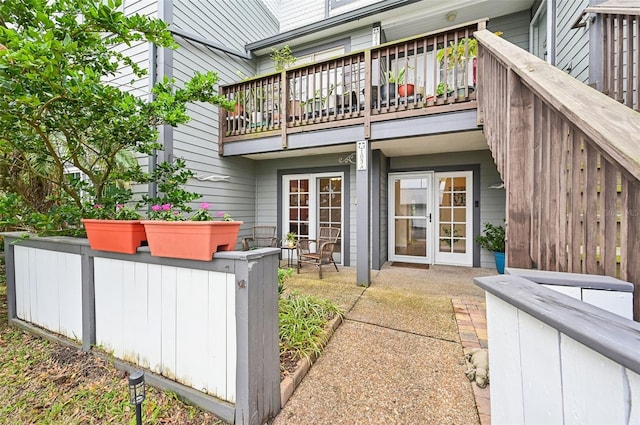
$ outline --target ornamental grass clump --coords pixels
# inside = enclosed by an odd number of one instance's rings
[[[281,297],[279,301],[279,327],[280,349],[281,356],[288,352],[294,361],[303,358],[309,359],[320,354],[322,347],[326,344],[328,335],[326,329],[329,321],[336,315],[342,316],[341,310],[333,302],[293,291],[285,296]]]

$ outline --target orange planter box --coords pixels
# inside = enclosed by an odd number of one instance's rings
[[[142,223],[145,227],[148,243],[152,256],[208,261],[212,259],[214,253],[218,251],[229,251],[235,248],[242,221],[169,221],[143,220]]]
[[[145,230],[140,220],[114,220],[92,219],[82,219],[86,231],[90,246],[94,250],[132,254],[136,253],[137,249],[146,238]]]

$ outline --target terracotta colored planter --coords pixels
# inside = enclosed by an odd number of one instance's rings
[[[87,237],[91,248],[95,250],[132,254],[136,253],[137,249],[146,238],[145,230],[140,220],[112,220],[90,219],[81,219],[84,225],[87,233]]]
[[[229,251],[235,249],[239,231],[242,221],[177,221],[173,222],[169,221],[143,220],[142,222],[146,231],[148,243],[152,256],[210,261],[214,253],[218,251]]]
[[[412,96],[414,93],[414,84],[404,84],[398,86],[398,93],[400,97]]]

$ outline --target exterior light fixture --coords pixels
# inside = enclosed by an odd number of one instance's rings
[[[135,406],[136,418],[136,425],[142,425],[142,414],[141,405],[145,398],[145,389],[144,372],[138,370],[131,373],[129,377],[129,387],[130,403]]]
[[[451,22],[455,21],[456,17],[457,17],[457,13],[454,11],[450,11],[452,12],[447,13],[445,17],[447,22]]]

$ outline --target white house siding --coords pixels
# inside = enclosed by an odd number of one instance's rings
[[[247,235],[254,222],[255,200],[255,175],[252,161],[244,158],[222,158],[219,153],[218,107],[200,103],[187,106],[191,121],[174,129],[173,136],[173,154],[186,160],[188,168],[194,171],[199,177],[218,176],[229,176],[228,181],[211,182],[194,179],[189,182],[188,189],[204,195],[193,206],[203,201],[210,203],[213,211],[226,211],[235,219],[245,221],[239,239]],[[239,52],[244,51],[244,44],[274,34],[277,30],[275,19],[259,1],[245,0],[236,2],[206,2],[175,1],[173,7],[175,27],[187,32],[193,33]],[[254,63],[205,46],[176,37],[181,47],[173,53],[173,76],[179,84],[191,78],[196,71],[205,72],[212,70],[220,75],[220,84],[226,84],[238,80],[237,71],[247,75],[254,75],[256,70]]]
[[[497,225],[504,224],[506,199],[504,189],[491,189],[488,187],[501,181],[489,150],[484,151],[477,151],[448,153],[431,155],[390,158],[391,171],[407,169],[428,169],[432,167],[455,165],[466,165],[479,164],[481,169],[480,174],[480,224],[482,228],[485,222],[490,222]],[[496,267],[492,254],[483,249],[481,253],[481,267]]]
[[[556,2],[556,66],[583,82],[588,82],[589,43],[589,34],[588,27],[584,27],[575,29],[571,29],[572,25],[582,12],[589,4],[589,0],[565,0]]]
[[[486,26],[489,30],[494,32],[499,31],[503,32],[502,37],[525,50],[529,51],[529,31],[530,13],[528,9],[523,11],[491,19]]]

